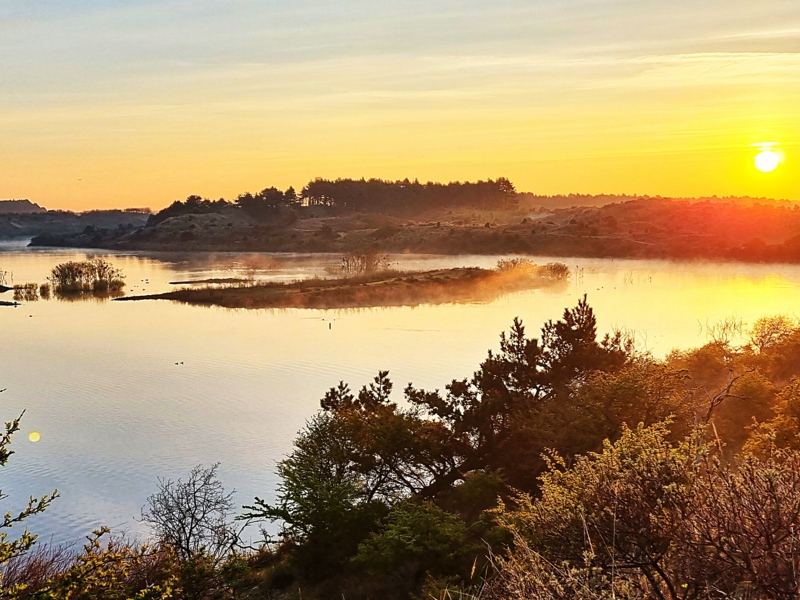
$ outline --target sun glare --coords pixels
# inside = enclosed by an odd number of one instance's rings
[[[764,150],[755,157],[755,165],[758,170],[766,173],[774,171],[778,167],[780,159],[779,155],[775,152],[771,150]]]
[[[754,159],[756,169],[764,173],[769,173],[775,170],[779,165],[781,161],[781,154],[773,148],[778,144],[773,142],[766,142],[753,145],[760,149],[760,150]]]

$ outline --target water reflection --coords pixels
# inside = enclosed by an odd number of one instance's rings
[[[29,283],[27,284],[15,285],[13,288],[14,295],[13,296],[14,300],[20,302],[34,302],[39,300],[39,285],[35,283]],[[49,288],[46,295],[49,299]]]
[[[97,302],[101,302],[125,296],[124,291],[118,290],[89,290],[67,291],[56,288],[54,292],[49,284],[26,283],[13,286],[13,300],[18,303],[29,302],[38,302],[40,299],[46,301],[52,298],[64,302],[74,302],[90,300]]]
[[[674,347],[696,346],[707,339],[697,322],[713,324],[735,315],[746,327],[761,315],[795,313],[800,284],[800,268],[788,265],[752,265],[564,259],[576,275],[563,290],[543,289],[515,293],[487,302],[379,309],[317,310],[229,310],[160,302],[35,302],[16,309],[0,307],[0,326],[5,342],[0,349],[0,418],[9,419],[26,409],[22,430],[40,432],[40,442],[28,443],[23,436],[14,440],[16,454],[3,474],[3,491],[10,494],[8,507],[58,487],[62,497],[30,526],[46,540],[77,540],[101,524],[137,531],[136,517],[159,477],[183,478],[195,465],[221,463],[219,475],[240,506],[258,496],[274,500],[274,465],[289,448],[296,432],[316,409],[324,392],[342,379],[359,388],[380,370],[389,369],[399,391],[408,381],[427,388],[441,388],[452,379],[469,376],[517,315],[522,318],[532,334],[585,294],[597,313],[600,334],[622,326],[634,331],[641,344],[661,357]],[[169,291],[171,281],[253,276],[260,280],[284,281],[323,274],[338,256],[107,254],[26,249],[21,245],[0,251],[0,269],[13,271],[16,282],[43,281],[56,263],[103,255],[127,273],[128,293]],[[392,257],[402,268],[417,269],[496,265],[498,256],[426,257]],[[269,266],[252,272],[254,264]]]

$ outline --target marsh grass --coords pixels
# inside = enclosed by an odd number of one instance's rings
[[[382,272],[389,270],[390,264],[389,255],[373,250],[360,253],[348,253],[341,258],[339,266],[339,272],[344,276],[349,277],[367,274]]]
[[[551,262],[544,265],[539,265],[528,259],[522,258],[514,258],[510,259],[502,259],[497,262],[496,270],[501,273],[513,273],[535,277],[557,280],[567,280],[570,276],[570,269],[566,264],[558,262]]]
[[[101,257],[86,261],[71,261],[57,265],[52,270],[48,279],[56,295],[63,296],[73,296],[87,294],[92,294],[100,296],[118,294],[125,285],[123,272]]]

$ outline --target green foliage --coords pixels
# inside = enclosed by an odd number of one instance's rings
[[[380,529],[359,544],[354,561],[374,577],[378,577],[393,597],[404,597],[420,587],[425,577],[431,575],[440,577],[461,572],[470,565],[469,548],[465,546],[467,538],[466,526],[458,518],[430,503],[403,502],[394,507],[384,521]]]
[[[508,555],[497,558],[498,577],[489,584],[487,598],[653,598],[677,600],[684,598],[794,598],[800,589],[800,560],[795,533],[800,524],[800,452],[773,447],[763,456],[748,455],[732,464],[711,455],[712,447],[691,440],[670,444],[665,424],[627,430],[616,443],[607,442],[602,453],[591,453],[575,460],[569,468],[558,456],[551,457],[550,468],[542,477],[539,499],[522,493],[511,508],[501,507],[496,514],[514,534],[514,545]]]
[[[668,429],[663,423],[649,427],[639,426],[635,429],[626,429],[617,443],[605,442],[602,453],[593,453],[577,458],[573,466],[567,470],[564,460],[554,454],[550,459],[550,469],[541,476],[540,500],[524,494],[515,500],[519,507],[509,524],[529,540],[536,540],[534,549],[555,564],[583,565],[589,553],[592,566],[608,572],[633,568],[652,580],[654,586],[665,584],[660,572],[686,514],[691,498],[692,483],[697,475],[697,459],[703,455],[704,449],[687,443],[674,446],[667,441]]]
[[[431,570],[452,569],[458,556],[462,551],[466,536],[466,527],[459,519],[430,503],[403,502],[395,506],[386,518],[382,527],[359,545],[355,560],[371,571],[387,575],[409,562],[413,563],[416,570]]]
[[[447,387],[447,396],[410,387],[405,390],[408,401],[427,419],[440,423],[448,434],[448,443],[457,466],[433,479],[422,495],[431,498],[464,477],[465,473],[479,469],[502,470],[511,486],[525,488],[536,476],[542,465],[539,457],[546,447],[541,437],[553,428],[547,417],[585,385],[592,373],[617,371],[629,360],[630,348],[619,333],[597,341],[595,314],[584,297],[575,308],[566,310],[561,320],[544,324],[540,339],[527,337],[522,322],[515,319],[509,334],[501,334],[499,354],[490,353],[471,380],[452,381]],[[573,448],[558,448],[572,454]]]
[[[452,512],[459,515],[468,522],[473,522],[480,518],[482,512],[496,506],[498,497],[506,493],[508,488],[506,477],[499,471],[476,470],[466,474],[461,482],[457,482],[447,494],[443,494],[440,500],[445,507]]]
[[[278,465],[278,473],[281,479],[279,487],[279,504],[273,506],[258,498],[253,506],[244,507],[252,512],[244,514],[246,518],[264,518],[281,521],[284,528],[284,535],[298,541],[302,541],[334,524],[342,521],[346,515],[364,496],[353,473],[348,471],[350,448],[347,447],[348,440],[343,423],[326,414],[321,414],[312,418],[295,443],[295,451]]]
[[[493,558],[501,572],[485,592],[499,598],[609,598],[711,598],[713,585],[735,593],[748,578],[768,583],[762,556],[772,533],[748,540],[747,547],[761,553],[741,557],[751,566],[730,578],[722,555],[706,550],[735,527],[735,515],[758,505],[757,496],[768,492],[767,479],[755,476],[757,462],[767,475],[774,467],[777,447],[798,445],[800,410],[796,382],[784,387],[776,377],[800,370],[784,362],[778,370],[771,361],[794,344],[795,330],[773,337],[756,350],[719,340],[694,351],[675,352],[665,362],[634,353],[620,333],[597,340],[595,315],[584,299],[558,321],[545,323],[540,339],[528,338],[519,320],[471,379],[451,382],[444,393],[405,388],[407,407],[400,408],[390,400],[393,385],[384,371],[356,395],[344,383],[326,393],[321,412],[302,435],[292,456],[281,465],[292,468],[292,497],[299,501],[284,515],[272,509],[272,519],[315,515],[317,538],[292,536],[298,554],[309,546],[324,547],[323,539],[344,539],[348,549],[361,536],[349,568],[344,553],[337,558],[344,574],[355,567],[366,569],[364,598],[378,592],[377,581],[403,580],[410,588],[394,582],[388,588],[406,595],[422,587],[425,572],[429,589],[447,580],[455,588],[470,584],[462,565],[444,548],[456,539],[438,517],[447,513],[464,535],[460,546],[474,549],[478,537],[498,541],[503,538],[483,521],[482,511],[515,488],[525,491],[500,515],[514,539],[512,553]],[[774,531],[792,531],[795,497],[786,469],[773,502]],[[385,507],[386,519],[377,510],[370,525],[342,536],[331,523],[344,524],[369,503]],[[752,439],[762,439],[762,448],[743,463],[730,463],[755,418],[762,422]],[[718,530],[703,529],[722,489],[731,490]],[[794,568],[789,551],[780,550],[778,572]],[[703,438],[728,455],[725,462],[711,458]],[[308,481],[326,482],[322,489]]]
[[[733,385],[727,398],[715,409],[714,420],[717,435],[728,444],[729,448],[738,451],[744,444],[748,437],[748,428],[752,425],[754,420],[762,422],[775,416],[772,407],[775,397],[775,390],[773,385],[764,375],[757,371],[745,372]]]
[[[370,532],[385,513],[385,506],[373,499],[374,491],[368,488],[369,483],[361,477],[349,458],[357,453],[348,430],[349,422],[324,413],[312,418],[296,442],[293,453],[278,465],[278,470],[281,480],[278,491],[278,502],[273,505],[259,498],[251,505],[245,507],[244,519],[281,521],[284,542],[298,545],[294,557],[298,570],[312,578],[325,577],[343,565],[355,551],[359,542]]]

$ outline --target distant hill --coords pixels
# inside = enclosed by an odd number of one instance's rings
[[[43,235],[69,235],[84,234],[91,237],[96,230],[112,231],[117,235],[137,229],[145,224],[149,214],[143,212],[116,210],[101,210],[78,213],[63,211],[49,211],[41,209],[28,212],[11,212],[0,210],[0,239],[32,238]]]
[[[193,195],[154,214],[140,210],[97,211],[79,214],[56,211],[24,215],[0,214],[0,238],[30,237],[34,246],[74,247],[164,251],[324,252],[345,253],[373,249],[389,253],[470,254],[515,254],[596,257],[697,259],[800,263],[800,202],[747,197],[677,198],[573,194],[549,196],[518,192],[508,179],[495,180],[441,184],[435,182],[336,179],[311,181],[299,192],[268,187],[256,194],[242,193],[233,201],[213,200]]]
[[[33,214],[46,212],[46,209],[34,203],[27,199],[12,199],[8,200],[0,200],[0,214]]]
[[[753,262],[787,262],[800,264],[800,203],[729,201],[717,199],[685,201],[656,198],[644,198],[603,205],[560,209],[518,207],[508,211],[466,209],[442,211],[433,221],[368,212],[309,214],[310,208],[318,212],[321,207],[294,207],[279,211],[269,220],[254,217],[237,205],[224,204],[215,212],[176,215],[144,226],[85,227],[76,233],[41,235],[32,240],[32,245],[109,248],[125,250],[312,252],[350,253],[368,248],[387,253],[460,254],[509,254],[590,257],[733,260]]]

